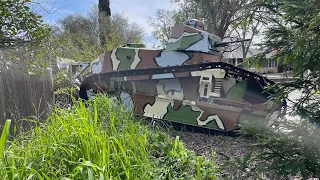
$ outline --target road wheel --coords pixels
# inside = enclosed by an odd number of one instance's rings
[[[86,91],[86,95],[87,93],[88,98],[94,97],[96,94],[101,93],[105,95],[106,95],[106,93],[99,85],[95,84],[89,84],[91,85],[87,86]]]

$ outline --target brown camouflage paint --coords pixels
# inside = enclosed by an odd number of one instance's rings
[[[176,100],[174,100],[173,110],[177,111],[182,105],[182,101]]]
[[[170,38],[172,38],[177,39],[181,37],[181,36],[184,32],[193,33],[197,33],[202,32],[198,30],[193,28],[189,28],[189,27],[182,24],[179,24],[175,26],[172,30]]]
[[[136,89],[137,93],[151,96],[156,96],[157,94],[156,86],[158,82],[158,80],[154,80],[148,79],[150,80],[136,81]]]
[[[179,78],[182,88],[184,91],[184,99],[195,100],[197,100],[199,92],[199,83],[200,77],[192,77],[188,78]]]
[[[140,75],[136,76],[127,76],[126,75],[127,81],[142,80],[146,80],[150,79],[150,75]]]
[[[141,60],[137,66],[136,65],[136,69],[140,69],[151,68],[160,67],[156,64],[155,60],[155,56],[156,57],[163,51],[159,50],[140,50],[139,52],[139,56],[141,59]]]
[[[211,54],[198,53],[194,53],[191,58],[187,60],[184,64],[185,65],[198,64],[208,62],[221,62],[221,58],[219,56]]]
[[[191,76],[189,72],[182,72],[178,73],[174,73],[174,77],[178,78],[182,77],[186,77]]]
[[[206,115],[218,115],[220,119],[223,119],[223,121],[222,121],[226,129],[229,130],[236,128],[237,124],[237,120],[239,117],[242,110],[243,109],[231,107],[227,107],[211,104],[206,103],[202,102],[197,102],[197,104],[199,107],[200,108],[206,112]],[[203,120],[206,117],[202,117]]]
[[[104,53],[102,68],[102,71],[100,72],[111,72],[113,67],[112,61],[111,58],[112,51],[111,51]]]
[[[132,97],[134,103],[135,109],[135,113],[138,115],[143,115],[144,113],[144,107],[148,104],[152,104],[150,105],[154,104],[155,100],[155,97],[154,96],[150,96],[135,94],[134,94],[130,97]]]

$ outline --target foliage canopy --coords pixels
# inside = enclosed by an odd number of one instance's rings
[[[42,17],[34,13],[30,9],[30,0],[23,0],[25,1],[17,0],[6,0],[4,1],[0,1],[0,49],[8,48],[12,48],[26,44],[26,43],[30,44],[38,43],[45,37],[46,37],[50,29],[47,25],[43,23]]]
[[[250,60],[259,65],[264,59],[260,58],[272,50],[276,50],[278,52],[270,58],[276,60],[281,64],[282,64],[288,69],[292,69],[294,77],[295,76],[300,78],[296,82],[277,84],[272,87],[277,93],[273,96],[279,100],[283,97],[288,97],[288,94],[294,90],[307,89],[298,102],[296,102],[293,110],[299,110],[297,111],[315,122],[320,123],[319,104],[313,101],[318,101],[318,97],[313,95],[319,90],[320,76],[320,64],[319,60],[320,54],[320,16],[319,12],[320,6],[320,2],[313,0],[309,1],[287,0],[278,0],[274,1],[264,0],[259,0],[251,4],[253,8],[259,8],[260,12],[264,12],[264,18],[269,24],[264,34],[265,38],[263,42],[261,42],[261,46],[265,51]],[[250,15],[254,17],[255,13]],[[308,71],[312,73],[307,73]]]
[[[269,58],[276,60],[288,69],[292,69],[293,75],[299,79],[293,82],[276,84],[270,87],[275,93],[272,98],[278,100],[282,98],[288,98],[289,94],[295,91],[305,90],[298,98],[292,102],[293,106],[289,111],[288,115],[293,115],[290,111],[295,112],[299,117],[295,118],[276,120],[274,126],[270,127],[249,123],[242,124],[241,133],[248,134],[254,136],[258,142],[254,144],[245,146],[253,151],[246,156],[242,160],[236,159],[234,165],[237,167],[246,167],[250,169],[249,176],[255,176],[257,172],[263,172],[273,179],[277,179],[281,178],[290,179],[294,176],[300,176],[304,179],[319,177],[320,168],[319,135],[320,112],[319,96],[315,94],[319,91],[320,76],[320,50],[320,13],[319,15],[320,3],[317,1],[279,0],[257,0],[252,2],[248,8],[246,16],[250,18],[255,18],[257,14],[252,12],[264,13],[262,17],[264,22],[268,23],[268,26],[264,32],[264,39],[260,44],[264,52],[254,57],[247,59],[257,65],[264,62],[266,54],[275,49],[277,53]]]

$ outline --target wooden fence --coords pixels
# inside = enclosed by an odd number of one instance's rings
[[[39,119],[45,119],[47,115],[48,111],[48,104],[52,103],[53,97],[53,86],[52,73],[48,70],[45,75],[31,75],[27,74],[22,70],[16,67],[8,68],[1,68],[0,71],[0,124],[2,128],[6,119],[12,119],[12,125],[18,125],[17,128],[24,127],[22,128],[27,128],[31,124],[20,120],[24,118],[33,116]]]

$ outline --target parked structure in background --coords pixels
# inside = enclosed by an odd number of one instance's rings
[[[86,68],[90,66],[90,63],[76,61],[71,59],[61,58],[59,58],[61,57],[57,58],[57,65],[59,70],[65,70],[72,73],[73,75],[73,79],[79,78],[78,77]]]
[[[251,67],[247,64],[243,64],[244,59],[243,58],[243,54],[241,46],[233,51],[224,53],[224,62],[226,62],[235,66],[240,67],[249,71],[261,74],[271,74],[280,73],[282,72],[282,68],[279,65],[276,60],[271,60],[271,59],[261,65],[262,66],[258,68],[254,67]],[[246,57],[248,58],[263,52],[261,50],[254,48],[250,48]],[[273,51],[265,56],[268,58],[272,56],[277,51]]]
[[[68,74],[65,74],[65,76],[70,75],[71,73],[72,77],[68,77],[73,83],[74,86],[78,89],[79,89],[80,82],[88,72],[89,70],[87,69],[90,65],[90,63],[76,61],[71,59],[57,57],[57,66],[59,70],[60,71],[64,71]],[[86,69],[87,71],[86,73],[84,73]]]

